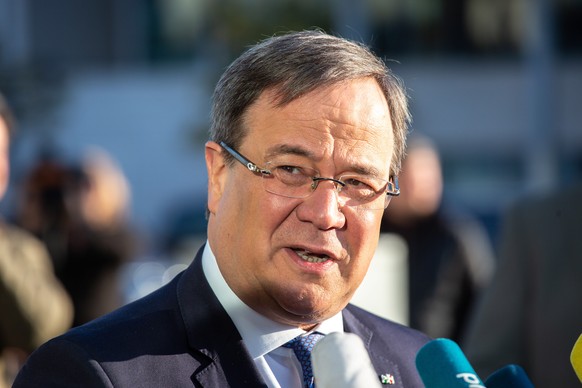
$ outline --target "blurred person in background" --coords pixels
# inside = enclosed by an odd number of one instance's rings
[[[517,364],[524,368],[537,388],[573,388],[581,386],[570,362],[570,354],[575,343],[582,331],[582,181],[549,193],[526,195],[510,206],[505,213],[501,231],[498,268],[470,327],[464,348],[469,359],[479,374],[486,375],[510,363]]]
[[[425,136],[413,131],[408,143],[408,149],[399,178],[399,183],[403,194],[394,200],[383,216],[381,233],[393,233],[403,237],[408,246],[409,302],[409,325],[435,338],[444,337],[460,342],[468,320],[480,295],[489,282],[495,263],[494,255],[490,240],[483,227],[477,220],[443,204],[443,179],[439,152],[433,142]]]
[[[28,354],[44,342],[68,329],[71,325],[73,314],[72,304],[66,291],[55,276],[50,258],[46,248],[40,241],[27,232],[7,223],[0,218],[0,387],[9,387],[12,381]],[[7,190],[9,179],[9,145],[14,126],[11,113],[4,98],[0,95],[0,201]]]
[[[123,265],[136,256],[137,242],[135,232],[129,223],[130,187],[121,169],[109,155],[100,149],[91,149],[85,155],[81,163],[80,170],[75,172],[76,190],[72,191],[68,204],[73,226],[70,230],[67,259],[61,275],[63,282],[73,297],[76,310],[74,325],[83,324],[115,309],[124,304],[124,299],[120,276]]]
[[[137,247],[135,234],[128,221],[130,198],[130,187],[121,170],[107,153],[96,148],[85,153],[80,163],[72,166],[47,153],[33,167],[23,183],[23,195],[18,219],[21,225],[45,241],[53,258],[57,275],[71,295],[75,309],[74,326],[85,323],[117,308],[124,304],[120,275],[123,265],[133,258]]]
[[[20,226],[33,234],[43,241],[49,250],[56,274],[60,279],[66,258],[68,237],[65,231],[70,229],[69,225],[71,221],[67,205],[68,192],[72,189],[71,168],[66,164],[59,160],[53,152],[43,151],[38,159],[31,168],[18,183],[18,201],[16,207],[15,222]]]

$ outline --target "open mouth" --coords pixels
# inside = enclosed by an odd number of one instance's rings
[[[294,250],[300,258],[307,262],[312,263],[321,263],[325,262],[330,259],[330,257],[326,255],[322,254],[316,254],[305,250],[299,249],[294,249]]]

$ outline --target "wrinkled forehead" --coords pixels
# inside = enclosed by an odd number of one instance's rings
[[[265,90],[248,106],[242,116],[244,124],[250,125],[263,112],[267,111],[276,118],[283,120],[298,121],[308,121],[324,118],[335,124],[344,124],[352,125],[356,130],[348,135],[353,138],[359,136],[357,130],[369,128],[390,129],[386,135],[391,135],[392,129],[390,110],[386,96],[381,87],[373,77],[365,77],[335,83],[318,87],[305,94],[283,103],[279,88],[274,87]],[[342,130],[348,130],[347,126]]]

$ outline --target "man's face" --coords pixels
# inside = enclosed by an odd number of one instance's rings
[[[301,199],[283,197],[265,191],[261,176],[252,173],[239,163],[226,167],[217,144],[209,141],[205,150],[209,172],[209,242],[224,278],[239,298],[256,311],[276,321],[296,326],[309,327],[335,314],[344,308],[363,279],[377,245],[383,210],[364,210],[340,205],[332,182],[322,181],[309,197]],[[334,177],[374,170],[382,179],[388,179],[393,148],[392,126],[386,100],[375,80],[365,78],[319,89],[282,107],[275,107],[273,91],[266,91],[249,109],[244,118],[248,133],[238,151],[262,168],[270,161],[283,159],[291,164],[314,168],[323,177]],[[308,256],[328,259],[315,263],[304,260]]]
[[[1,200],[6,190],[8,184],[9,176],[9,160],[8,151],[9,147],[8,128],[6,124],[2,118],[0,118],[0,200]]]

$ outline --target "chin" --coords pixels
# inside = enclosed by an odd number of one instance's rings
[[[304,298],[300,299],[288,300],[281,304],[280,305],[295,324],[306,325],[313,325],[331,317],[341,310],[341,306],[333,308],[334,306],[338,306],[337,303],[323,303],[320,301],[311,301]]]

